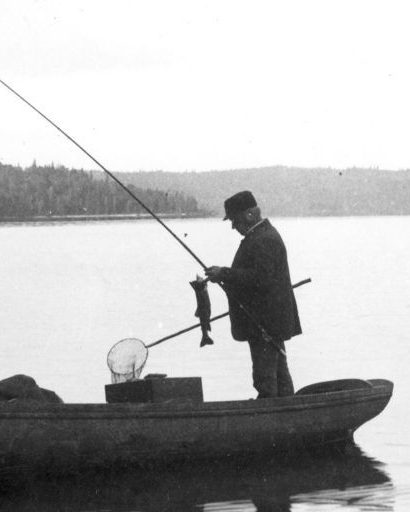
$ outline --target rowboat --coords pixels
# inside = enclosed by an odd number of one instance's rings
[[[117,465],[137,465],[209,458],[228,458],[237,455],[253,455],[295,450],[300,448],[351,440],[356,429],[380,413],[389,402],[393,389],[393,382],[380,379],[365,380],[346,379],[313,384],[305,387],[291,397],[251,400],[206,402],[191,400],[169,400],[159,403],[124,403],[78,404],[49,403],[20,400],[0,403],[0,459],[3,465],[28,467],[69,468],[81,466],[98,467]]]

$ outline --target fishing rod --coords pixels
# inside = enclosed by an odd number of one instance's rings
[[[67,138],[85,154],[105,172],[109,176],[158,222],[181,244],[202,267],[204,269],[208,268],[201,260],[157,215],[146,205],[124,184],[100,162],[72,137],[38,109],[9,85],[0,79],[0,83],[4,86],[26,104],[47,121]]]
[[[142,207],[174,237],[180,244],[201,266],[204,270],[208,268],[204,263],[169,227],[122,182],[72,137],[26,99],[13,88],[0,78],[0,83],[38,114],[54,127],[61,133],[85,154],[125,191]],[[231,295],[231,297],[245,314],[255,325],[261,333],[263,338],[271,341],[278,351],[286,355],[282,348],[273,341],[271,337],[250,311],[242,305],[238,299]],[[223,282],[217,284],[226,292]]]

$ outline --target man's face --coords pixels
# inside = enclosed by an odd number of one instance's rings
[[[241,235],[245,235],[249,228],[249,226],[244,215],[245,214],[240,213],[231,218],[231,223],[232,229],[234,229],[240,233]]]

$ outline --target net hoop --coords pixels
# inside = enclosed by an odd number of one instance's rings
[[[126,338],[113,345],[107,355],[107,365],[110,370],[112,383],[128,382],[138,380],[145,365],[148,357],[148,350],[144,343],[139,339],[135,338]]]

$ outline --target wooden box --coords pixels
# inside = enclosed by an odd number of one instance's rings
[[[202,381],[200,377],[184,377],[180,378],[152,378],[130,382],[105,385],[106,400],[108,403],[141,402],[145,403],[150,402],[156,403],[171,400],[186,400],[203,401]]]

